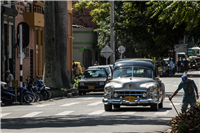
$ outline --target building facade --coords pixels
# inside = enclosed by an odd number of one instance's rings
[[[16,9],[15,8],[14,4],[10,1],[2,1],[0,2],[1,8],[1,81],[5,81],[6,77],[7,77],[6,72],[8,70],[10,70],[14,75],[15,76],[15,39],[15,17],[16,17],[18,13]]]

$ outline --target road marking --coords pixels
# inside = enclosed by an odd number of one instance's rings
[[[9,114],[11,113],[1,113],[1,118]]]
[[[62,105],[60,106],[70,106],[75,104],[79,104],[81,102],[73,102],[75,103],[70,103]]]
[[[41,112],[34,112],[27,114],[21,117],[32,117],[40,113],[43,113]]]
[[[86,106],[94,106],[100,104],[102,104],[102,102],[96,102],[94,103],[89,104]]]
[[[86,98],[78,98],[76,99],[87,100],[94,99],[94,97],[88,97],[90,98],[84,97]]]
[[[121,114],[124,115],[132,115],[137,112],[125,112]]]
[[[175,105],[180,105],[182,103],[173,103]],[[172,105],[173,104],[171,103],[168,105]]]
[[[157,112],[153,114],[155,115],[166,115],[170,112],[168,111],[160,111],[162,112]]]
[[[66,111],[62,112],[55,115],[66,115],[71,113],[75,111]]]
[[[50,105],[51,104],[44,104],[40,105],[35,106],[37,107],[42,107]]]
[[[105,111],[103,110],[99,110],[95,111],[89,114],[90,115],[98,115],[103,113]]]
[[[162,120],[166,120],[169,121],[173,119],[171,118],[159,118]]]

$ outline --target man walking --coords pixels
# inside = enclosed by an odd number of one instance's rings
[[[10,70],[7,70],[6,72],[8,76],[7,77],[6,81],[8,86],[8,89],[12,89],[12,80],[14,80],[14,78],[12,74],[11,75]]]
[[[197,98],[198,99],[199,99],[198,90],[198,89],[194,81],[193,80],[188,78],[187,75],[183,75],[182,78],[182,80],[179,85],[177,89],[172,95],[169,99],[171,102],[172,98],[178,93],[179,89],[180,91],[183,87],[184,92],[182,102],[182,109],[181,107],[182,113],[185,112],[186,112],[188,105],[189,103],[191,108],[196,105],[196,99]],[[197,97],[195,99],[195,92],[193,91],[196,91],[196,96]]]
[[[177,65],[177,71],[178,73],[181,72],[181,63],[180,58],[178,58]]]
[[[74,74],[76,78],[77,77],[81,74],[81,71],[79,67],[78,68],[78,64],[75,64]]]

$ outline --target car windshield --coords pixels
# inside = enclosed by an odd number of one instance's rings
[[[108,74],[110,74],[110,70],[109,67],[91,67],[88,69],[90,69],[103,68],[105,69]]]
[[[185,58],[185,55],[183,54],[178,54],[178,58]]]
[[[89,71],[85,71],[82,76],[82,78],[106,78],[106,75],[104,71],[102,70],[87,70]]]
[[[151,69],[143,67],[122,67],[115,69],[113,73],[113,78],[117,78],[128,77],[133,77],[131,76],[136,77],[151,78],[153,78],[153,74]]]
[[[169,60],[167,59],[165,59],[166,64],[169,64]]]

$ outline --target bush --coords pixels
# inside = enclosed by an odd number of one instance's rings
[[[184,113],[179,113],[179,115],[173,118],[172,119],[172,120],[168,122],[173,125],[170,126],[172,127],[172,131],[170,132],[175,133],[200,133],[200,103],[198,103],[198,106],[196,106],[191,109],[190,109]]]
[[[72,81],[73,85],[73,88],[77,88],[78,90],[78,84],[80,80],[81,76],[77,77],[75,77]]]

